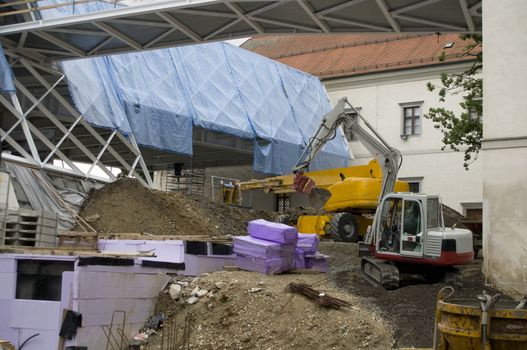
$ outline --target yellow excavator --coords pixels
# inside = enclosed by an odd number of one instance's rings
[[[309,179],[316,183],[316,199],[311,198],[313,203],[324,201],[323,206],[324,212],[320,215],[301,215],[297,218],[286,215],[278,216],[281,222],[297,226],[300,233],[315,233],[321,236],[327,236],[336,241],[351,242],[358,242],[365,235],[367,227],[371,225],[381,191],[382,179],[381,169],[375,158],[366,165],[353,166],[349,167],[307,172],[303,173],[305,179]],[[237,187],[242,191],[261,189],[268,193],[280,194],[297,192],[300,186],[302,192],[306,192],[312,183],[295,184],[296,174],[285,175],[237,183]],[[409,184],[402,181],[395,181],[395,192],[409,192]]]

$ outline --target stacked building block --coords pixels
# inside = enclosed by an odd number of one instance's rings
[[[244,236],[234,237],[234,251],[237,257],[237,264],[241,269],[269,274],[278,274],[294,268],[296,243],[298,233],[296,228],[283,224],[270,222],[265,220],[255,220],[248,223],[248,230],[249,236]]]
[[[327,271],[327,256],[317,253],[318,241],[318,236],[315,234],[298,234],[297,229],[287,225],[271,222],[264,220],[257,220],[249,222],[248,229],[249,236],[240,236],[234,237],[234,254],[236,252],[237,266],[244,270],[253,271],[268,274],[278,274],[293,269],[299,269],[312,268],[323,272]]]

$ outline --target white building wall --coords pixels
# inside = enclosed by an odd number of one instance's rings
[[[415,69],[404,71],[383,73],[333,80],[324,82],[333,105],[341,97],[347,96],[350,103],[357,107],[361,107],[360,114],[371,123],[390,145],[400,150],[403,155],[403,164],[399,173],[399,178],[421,178],[421,191],[432,194],[440,194],[445,204],[463,213],[462,203],[482,203],[482,187],[481,162],[477,161],[471,165],[470,170],[466,171],[463,166],[463,152],[454,152],[450,150],[441,151],[442,143],[442,133],[435,128],[432,121],[422,118],[421,135],[409,136],[406,140],[401,138],[403,121],[401,104],[414,102],[421,103],[421,114],[426,113],[430,107],[443,106],[457,113],[461,111],[460,103],[462,96],[447,97],[445,103],[440,103],[436,92],[428,92],[426,85],[428,81],[439,85],[441,72],[455,73],[466,69],[467,63],[447,66]],[[355,157],[352,164],[366,164],[372,157],[358,141],[352,141],[350,145]]]
[[[505,0],[501,1],[483,0],[484,66],[483,70],[484,82],[484,135],[482,160],[483,164],[484,190],[483,252],[485,260],[485,272],[490,281],[496,286],[510,293],[521,295],[527,294],[527,185],[526,179],[527,169],[527,119],[525,115],[527,110],[527,72],[525,65],[527,54],[527,22],[525,18],[527,11],[527,0]]]

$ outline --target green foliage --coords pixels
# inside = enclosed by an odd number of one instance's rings
[[[482,84],[482,78],[476,76],[481,70],[483,62],[481,49],[482,41],[481,35],[463,35],[459,37],[468,42],[463,54],[465,56],[474,56],[474,61],[471,67],[462,73],[449,75],[445,73],[441,74],[441,87],[428,82],[427,87],[429,91],[438,91],[439,102],[445,102],[446,97],[461,94],[464,98],[460,105],[463,111],[458,115],[442,107],[430,108],[425,117],[433,121],[435,127],[443,133],[443,151],[447,147],[457,152],[464,148],[464,167],[468,170],[469,166],[477,157],[480,149],[483,130],[482,121],[482,99],[483,95]],[[446,60],[449,56],[443,51],[439,58],[440,62]]]

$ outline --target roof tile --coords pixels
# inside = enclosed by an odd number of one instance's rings
[[[460,39],[458,34],[445,34],[441,35],[431,34],[420,35],[416,34],[401,35],[388,33],[382,34],[370,34],[322,35],[305,35],[261,36],[253,38],[244,43],[242,47],[249,50],[325,79],[392,70],[412,68],[443,63],[467,61],[474,60],[471,56],[462,55],[467,43]],[[444,62],[440,62],[438,58],[444,50],[447,58]],[[447,42],[454,42],[453,48],[444,48]]]

